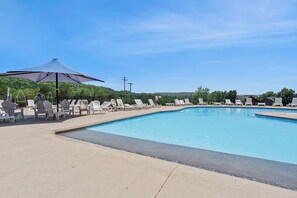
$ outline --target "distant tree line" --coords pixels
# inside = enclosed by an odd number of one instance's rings
[[[168,93],[134,93],[127,91],[116,91],[110,88],[100,86],[85,84],[63,83],[59,83],[59,100],[68,99],[86,99],[90,101],[95,100],[104,101],[108,101],[113,98],[123,98],[124,103],[135,104],[134,99],[138,98],[143,100],[143,102],[147,103],[149,99],[155,99],[155,96],[161,96],[158,100],[158,104],[173,103],[175,98],[180,99],[189,98],[194,104],[198,104],[198,98],[203,98],[204,101],[211,102],[223,102],[227,99],[230,99],[233,103],[237,97],[237,90],[221,91],[216,91],[210,92],[209,88],[200,86],[194,93],[190,92]],[[32,81],[20,78],[0,77],[0,99],[6,99],[7,87],[10,87],[10,93],[12,96],[12,100],[18,102],[20,106],[24,106],[26,99],[46,99],[56,102],[55,89],[55,83],[36,83]],[[293,97],[297,97],[295,90],[284,88],[277,93],[270,91],[257,96],[259,101],[264,101],[269,97],[282,97],[284,105],[285,105],[291,102]]]
[[[225,99],[230,99],[233,103],[238,98],[236,90],[224,91],[216,91],[210,92],[210,88],[199,86],[193,95],[192,101],[195,103],[198,103],[198,98],[203,98],[204,101],[211,102],[225,102]],[[269,91],[260,95],[256,96],[253,97],[255,97],[261,102],[265,102],[266,99],[270,97],[281,97],[283,100],[283,104],[286,105],[290,103],[294,97],[297,97],[297,95],[293,89],[285,88],[284,88],[278,92]]]

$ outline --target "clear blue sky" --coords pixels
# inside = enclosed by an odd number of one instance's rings
[[[0,72],[39,65],[57,57],[63,62],[86,74],[105,80],[105,84],[97,83],[120,91],[123,87],[121,77],[126,75],[131,82],[135,83],[134,90],[138,92],[179,91],[193,91],[199,86],[206,86],[213,90],[224,90],[237,89],[239,93],[255,94],[270,90],[277,91],[284,87],[297,89],[297,0],[262,0],[257,1],[245,0],[162,0],[83,0],[79,1],[69,0],[33,1],[0,0]]]

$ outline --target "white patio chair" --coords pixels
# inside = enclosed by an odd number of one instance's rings
[[[175,102],[175,106],[181,106],[180,101],[181,100],[175,99],[174,102]]]
[[[243,105],[241,101],[242,100],[236,99],[235,102],[236,105]]]
[[[117,111],[118,109],[117,104],[115,99],[111,99],[110,103],[111,101],[112,111]]]
[[[82,112],[87,112],[87,114],[91,114],[90,113],[88,102],[87,100],[81,100],[80,103],[79,110],[79,114],[82,115]]]
[[[185,100],[185,104],[188,105],[193,105],[187,97]]]
[[[180,99],[182,100],[178,100],[180,101],[180,105],[182,106],[186,105],[185,104],[184,100]]]
[[[233,105],[233,104],[230,99],[225,99],[225,105]]]
[[[68,100],[64,100],[60,102],[60,107],[61,109],[64,113],[64,118],[66,114],[70,117],[72,113],[73,116],[74,114],[74,107],[71,107],[69,102]]]
[[[282,99],[283,98],[275,98],[275,103],[274,101],[273,106],[283,106]]]
[[[46,119],[48,120],[50,118],[54,119],[55,117],[58,121],[59,120],[61,115],[65,115],[64,114],[63,110],[62,110],[58,112],[57,111],[53,109],[52,103],[51,103],[48,101],[44,101],[43,104],[45,108],[46,112]]]
[[[138,109],[148,109],[152,107],[151,105],[144,104],[141,99],[135,99],[136,107]]]
[[[207,105],[207,103],[203,101],[203,98],[198,98],[198,105]]]
[[[288,105],[291,107],[297,107],[297,98],[293,98],[291,103]]]
[[[99,101],[97,100],[93,101],[90,103],[90,112],[92,112],[92,114],[95,114],[96,111],[100,113],[103,113],[103,108],[101,106]]]
[[[34,110],[35,118],[38,119],[39,117],[39,115],[45,115],[46,118],[46,108],[44,106],[44,102],[40,100],[41,101],[37,101],[36,104],[37,105],[33,108]]]
[[[153,100],[152,99],[148,99],[149,103],[152,107],[160,108],[161,106],[162,105],[155,104]]]
[[[127,104],[124,104],[122,100],[123,99],[117,99],[116,102],[117,100],[117,105],[118,109],[128,110],[132,110],[133,107]]]
[[[21,109],[17,111],[15,103],[11,102],[13,101],[7,100],[2,103],[2,107],[7,116],[12,117],[14,116],[15,118],[19,116],[21,116],[23,120],[24,118],[23,109]]]
[[[111,111],[111,109],[112,111],[111,102],[106,101],[104,102],[103,103],[101,106],[104,112],[105,111]]]
[[[246,98],[245,106],[252,106],[253,105],[252,100],[252,98]]]

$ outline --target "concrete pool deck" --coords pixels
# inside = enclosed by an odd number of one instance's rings
[[[15,124],[0,124],[0,197],[297,197],[297,192],[253,181],[192,167],[131,153],[81,141],[55,135],[53,131],[58,131],[120,119],[159,111],[176,110],[183,107],[163,107],[159,109],[153,109],[137,111],[110,112],[104,115],[97,115],[77,117],[59,122],[27,123]]]

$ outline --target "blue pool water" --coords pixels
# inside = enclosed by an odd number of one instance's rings
[[[209,108],[189,108],[179,111],[158,113],[119,121],[108,123],[87,128],[89,130],[149,140],[165,143],[197,148],[259,158],[290,163],[297,164],[297,121],[273,118],[269,118],[255,115],[256,112],[290,112],[297,113],[296,110],[261,109],[249,108]]]

